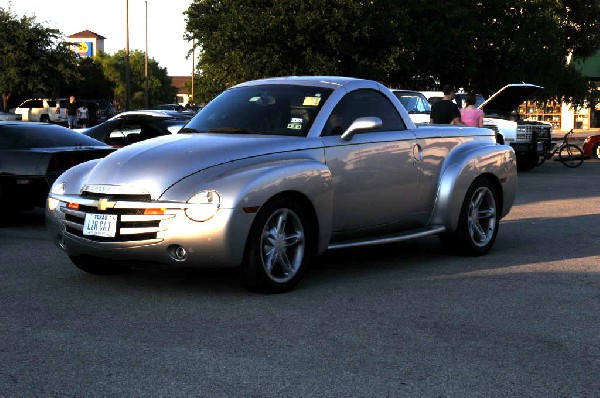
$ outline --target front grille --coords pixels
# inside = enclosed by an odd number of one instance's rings
[[[111,201],[118,201],[116,200],[125,201],[150,202],[151,198],[150,194],[113,194],[97,193],[86,191],[81,192],[81,197],[88,199],[107,199]]]
[[[132,242],[156,239],[159,232],[165,229],[160,227],[161,221],[175,216],[173,214],[151,215],[144,215],[144,208],[111,208],[104,210],[99,210],[95,206],[80,206],[78,210],[73,210],[65,207],[61,207],[61,211],[65,214],[65,228],[67,232],[82,238],[99,242]],[[117,220],[116,235],[113,237],[106,237],[90,235],[84,235],[83,231],[86,214],[110,214],[117,215]]]
[[[537,138],[551,138],[551,130],[550,126],[540,125],[525,125],[519,126],[518,133],[525,133],[527,138],[530,139],[534,136],[532,135],[535,134]]]

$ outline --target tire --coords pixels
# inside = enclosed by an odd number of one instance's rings
[[[241,275],[243,284],[250,290],[268,293],[283,293],[291,290],[298,284],[308,265],[312,251],[312,242],[306,237],[310,230],[310,222],[303,207],[296,201],[290,198],[278,197],[267,203],[258,213],[248,236]]]
[[[539,157],[537,153],[533,152],[528,152],[526,153],[521,153],[517,155],[517,169],[520,171],[529,171],[533,169],[538,163]]]
[[[597,158],[595,159],[600,159],[600,144],[595,144],[595,145],[592,150],[592,157]]]
[[[573,168],[578,167],[582,164],[584,159],[583,152],[577,145],[568,144],[560,148],[559,153],[559,159],[565,166]]]
[[[80,255],[69,255],[69,258],[76,267],[84,272],[96,275],[110,275],[126,273],[130,268],[124,265],[119,265],[96,257]]]
[[[42,123],[49,123],[50,121],[49,116],[47,115],[41,115],[39,121]]]
[[[474,256],[478,256],[486,254],[493,246],[495,242],[499,227],[498,206],[498,194],[495,188],[487,178],[478,178],[471,185],[467,191],[462,206],[457,227],[454,232],[444,233],[440,235],[440,241],[445,248],[456,253]]]

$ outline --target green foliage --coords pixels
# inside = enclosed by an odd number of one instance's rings
[[[114,101],[117,108],[124,110],[126,94],[126,63],[125,51],[121,50],[113,55],[101,54],[96,57],[103,67],[105,75],[114,87]],[[148,96],[150,105],[154,105],[160,103],[170,103],[175,101],[177,90],[172,84],[171,78],[168,76],[167,69],[159,66],[154,59],[148,58]],[[145,55],[143,51],[134,50],[129,54],[131,90],[131,109],[140,109],[144,108],[145,75]]]
[[[524,81],[544,85],[548,96],[578,101],[589,95],[587,79],[566,63],[568,53],[581,57],[590,56],[600,45],[600,3],[596,0],[483,0],[476,2],[461,0],[450,2],[379,0],[194,0],[187,11],[188,40],[194,39],[200,52],[196,96],[202,100],[208,100],[229,86],[246,80],[274,76],[297,75],[342,75],[374,79],[393,87],[424,89],[437,87],[446,81],[488,95],[508,83]]]
[[[18,17],[9,10],[0,7],[0,72],[0,90],[6,100],[15,92],[23,97],[46,96],[56,97],[74,95],[84,98],[96,98],[115,99],[116,105],[125,104],[125,61],[124,50],[112,56],[101,53],[94,58],[81,58],[71,51],[58,30],[45,27],[35,21],[34,17]],[[176,90],[167,74],[166,68],[161,68],[155,60],[149,58],[149,98],[151,103],[174,102]],[[130,55],[132,99],[132,109],[139,109],[144,107],[144,52],[134,50]]]
[[[36,22],[33,17],[18,17],[9,10],[0,7],[0,71],[0,90],[4,93],[18,92],[31,96],[35,93],[50,95],[58,93],[66,81],[77,77],[75,56],[61,40],[61,36],[59,30],[47,28]]]

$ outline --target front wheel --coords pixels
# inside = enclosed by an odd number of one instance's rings
[[[533,168],[537,166],[539,159],[539,155],[535,152],[528,152],[526,153],[517,153],[517,169],[520,171],[529,171],[533,169]]]
[[[571,144],[567,144],[560,148],[559,153],[559,159],[565,166],[573,168],[578,167],[582,164],[584,159],[583,152],[578,146]]]
[[[302,275],[307,268],[312,250],[310,239],[306,239],[310,227],[308,218],[302,206],[296,201],[289,198],[281,197],[268,202],[257,215],[252,227],[247,241],[242,276],[244,285],[251,290],[272,293],[281,293],[293,289],[299,282]]]
[[[498,206],[498,195],[495,188],[489,180],[485,178],[479,178],[474,181],[469,188],[466,194],[463,202],[457,227],[454,232],[441,234],[440,239],[443,245],[449,250],[463,254],[477,256],[485,254],[491,249],[495,242],[499,227]]]

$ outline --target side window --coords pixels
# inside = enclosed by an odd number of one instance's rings
[[[383,94],[378,91],[369,89],[360,89],[346,94],[334,109],[325,125],[322,135],[341,135],[357,118],[364,117],[379,117],[383,123],[381,128],[372,131],[394,131],[407,129],[404,122],[394,106]]]
[[[25,101],[22,105],[19,106],[22,108],[31,108],[33,105],[33,100],[29,100]]]
[[[43,108],[43,104],[42,100],[32,100],[28,107],[35,108]]]

